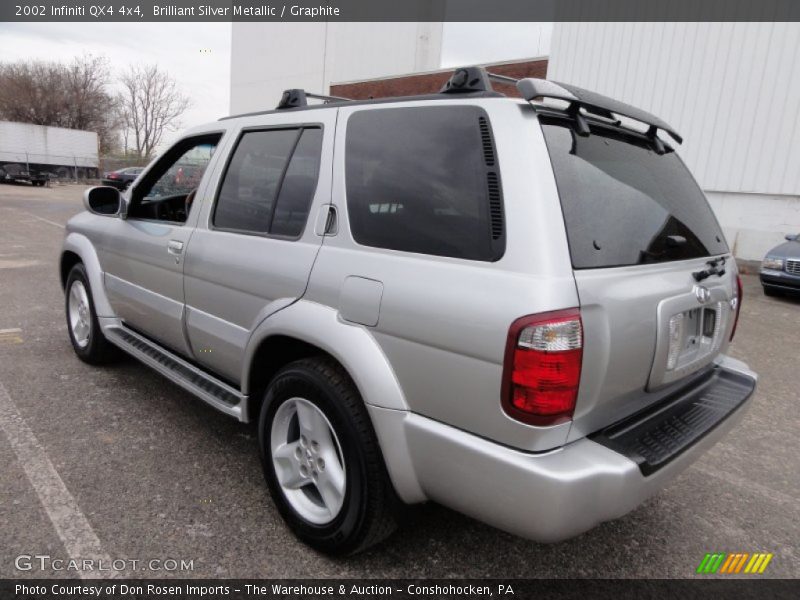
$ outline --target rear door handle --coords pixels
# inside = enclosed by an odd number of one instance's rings
[[[319,236],[332,236],[337,234],[337,218],[335,205],[330,204],[325,204],[320,207],[315,224],[315,233]]]
[[[167,245],[167,252],[174,255],[178,255],[182,254],[184,243],[180,241],[174,240],[170,240]]]

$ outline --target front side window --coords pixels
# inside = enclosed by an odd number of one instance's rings
[[[496,153],[489,123],[484,111],[476,106],[409,107],[363,110],[352,115],[348,121],[346,147],[346,192],[351,231],[356,242],[363,245],[424,254],[494,262],[502,256],[504,247],[502,195]]]
[[[179,222],[185,222],[187,215],[187,198],[195,193],[215,151],[221,135],[215,134],[180,141],[161,157],[142,182],[137,187],[134,191],[129,212],[129,217]]]
[[[322,139],[322,130],[316,126],[303,128],[263,130],[245,132],[234,150],[220,189],[213,219],[214,227],[242,232],[298,237],[304,229],[318,178]]]

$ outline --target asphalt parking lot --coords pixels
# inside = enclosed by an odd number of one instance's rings
[[[0,185],[0,476],[0,578],[77,575],[46,570],[19,571],[14,567],[18,555],[48,555],[54,558],[95,556],[142,561],[172,559],[193,561],[193,571],[127,571],[129,576],[234,577],[509,577],[691,577],[706,552],[772,552],[775,556],[763,577],[800,577],[800,352],[800,300],[764,297],[756,276],[746,275],[743,310],[732,355],[748,362],[761,377],[754,405],[740,426],[662,492],[626,517],[603,525],[575,539],[554,545],[536,544],[495,530],[435,504],[412,509],[402,530],[382,546],[347,560],[333,560],[307,549],[290,535],[272,504],[262,478],[253,428],[214,411],[134,360],[104,368],[90,368],[74,356],[68,340],[56,267],[65,221],[82,209],[79,186],[67,185],[48,189]]]

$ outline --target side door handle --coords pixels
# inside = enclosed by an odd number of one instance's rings
[[[178,255],[182,254],[184,244],[182,241],[174,240],[170,240],[167,245],[167,249],[168,253],[174,255]]]
[[[319,237],[336,235],[338,228],[336,208],[331,204],[321,205],[315,225],[315,232]]]

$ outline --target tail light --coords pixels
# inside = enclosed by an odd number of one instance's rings
[[[505,354],[502,390],[502,405],[508,415],[518,420],[535,425],[552,425],[570,420],[574,412],[581,372],[583,337],[582,325],[578,308],[528,316],[516,320],[509,329]]]
[[[736,295],[732,298],[731,303],[733,310],[735,311],[734,322],[730,337],[730,341],[732,341],[737,329],[743,296],[743,289],[741,277],[737,273],[736,280]]]

